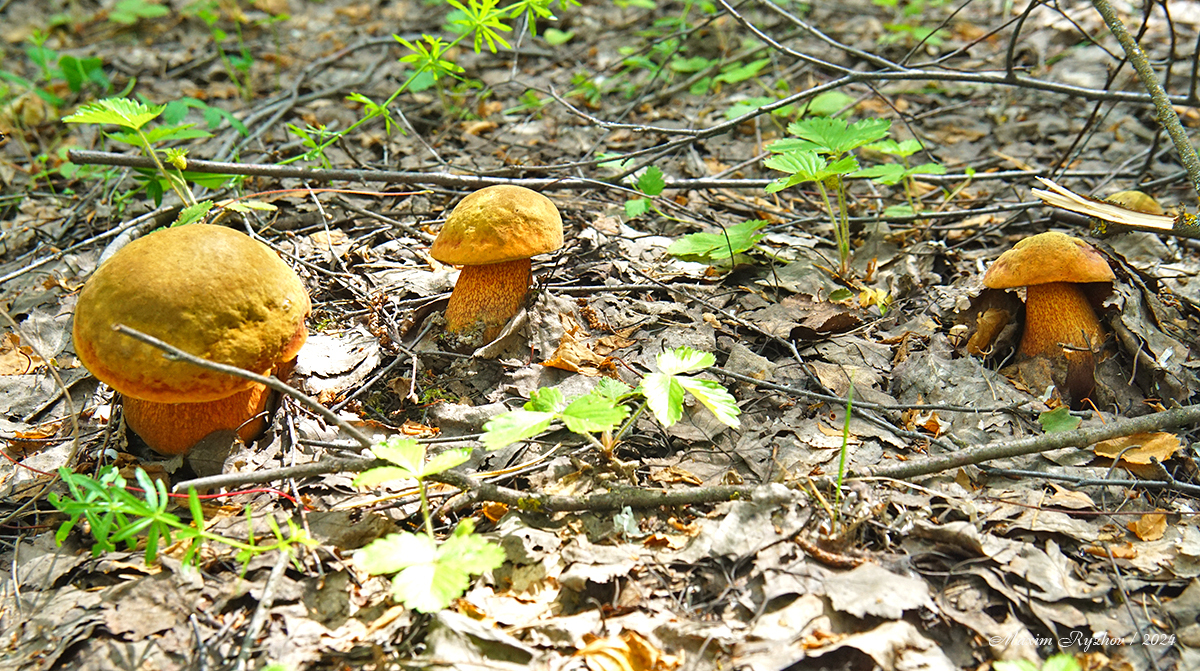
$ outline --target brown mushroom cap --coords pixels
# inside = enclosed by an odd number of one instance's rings
[[[217,400],[251,388],[253,382],[165,358],[160,350],[111,330],[114,324],[122,324],[160,339],[196,356],[262,374],[269,373],[278,362],[293,359],[306,338],[304,321],[311,308],[307,292],[301,280],[270,248],[242,233],[221,226],[196,224],[156,231],[125,246],[99,267],[80,293],[75,316],[73,335],[77,356],[95,376],[126,396],[158,403],[196,403]]]
[[[1012,249],[1003,253],[988,270],[983,281],[985,286],[998,289],[1011,288],[1059,282],[1078,283],[1111,281],[1116,278],[1104,257],[1094,248],[1082,240],[1059,232],[1046,232],[1020,240]]]
[[[498,185],[481,189],[465,197],[452,211],[430,250],[431,256],[443,263],[468,266],[503,263],[554,251],[563,246],[562,220],[555,205],[544,195],[523,187],[507,185]]]

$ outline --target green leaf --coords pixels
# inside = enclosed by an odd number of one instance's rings
[[[531,393],[529,401],[524,404],[524,409],[530,411],[556,413],[562,410],[566,404],[563,394],[559,389],[553,388],[539,388]]]
[[[1059,653],[1048,658],[1042,666],[1042,671],[1080,671],[1081,666],[1076,658],[1072,655],[1068,653]]]
[[[484,434],[481,440],[487,450],[495,450],[513,443],[531,438],[541,433],[547,429],[556,416],[556,412],[544,412],[519,409],[491,418],[484,426]]]
[[[423,476],[428,477],[448,470],[464,463],[469,460],[472,452],[471,448],[459,448],[446,450],[430,458],[423,468]]]
[[[675,378],[680,385],[681,385],[714,414],[718,420],[730,427],[736,428],[740,426],[740,422],[737,418],[740,412],[735,399],[730,392],[718,383],[714,381],[683,377]]]
[[[728,227],[724,233],[695,233],[684,236],[674,241],[668,248],[667,253],[678,257],[691,258],[706,262],[729,258],[733,255],[740,254],[750,249],[765,236],[758,232],[768,224],[765,220],[750,220],[739,224]]]
[[[856,100],[844,92],[838,91],[827,91],[816,96],[809,102],[806,109],[808,113],[817,116],[830,117],[844,110],[849,110]]]
[[[565,32],[555,28],[546,28],[542,36],[550,46],[559,46],[566,43],[572,39],[575,35],[574,31],[569,32]]]
[[[735,63],[726,67],[721,73],[714,77],[713,82],[717,82],[738,83],[757,76],[761,69],[771,62],[771,58],[765,58],[745,64]]]
[[[433,562],[436,556],[437,548],[435,540],[424,534],[416,534],[408,532],[399,532],[377,539],[354,553],[353,558],[358,566],[372,575],[387,575],[401,571],[411,566]]]
[[[674,375],[702,370],[715,364],[715,357],[710,353],[697,350],[687,346],[683,346],[671,351],[660,352],[656,357],[656,362],[660,370],[667,375]]]
[[[351,486],[365,488],[374,488],[386,482],[396,482],[404,480],[415,480],[415,476],[410,470],[397,466],[384,466],[365,470],[352,480]]]
[[[831,154],[840,155],[864,145],[881,139],[886,136],[891,124],[890,120],[876,119],[863,119],[849,126],[845,120],[822,117],[815,117],[794,122],[787,127],[791,134],[818,144]]]
[[[412,439],[404,439],[393,436],[384,441],[373,446],[370,451],[378,458],[389,462],[409,472],[409,477],[416,479],[422,477],[423,468],[425,460],[426,446]]]
[[[946,174],[946,167],[937,163],[925,163],[914,167],[908,170],[908,173],[912,175],[923,174],[938,175],[942,175]]]
[[[1061,406],[1051,411],[1044,412],[1039,415],[1038,420],[1046,433],[1054,433],[1074,430],[1081,425],[1082,419],[1076,416],[1071,415],[1068,408]]]
[[[568,429],[576,433],[592,433],[610,430],[624,421],[629,414],[629,407],[615,403],[613,399],[594,394],[589,394],[576,399],[561,412],[561,419]]]
[[[63,118],[63,122],[74,123],[89,123],[118,125],[133,129],[139,129],[162,113],[164,106],[149,106],[137,101],[124,98],[108,98],[86,104],[79,108],[75,113]]]
[[[661,194],[665,186],[665,180],[662,171],[656,166],[650,165],[639,177],[636,185],[639,191],[649,196],[654,197]]]
[[[616,401],[620,400],[632,391],[630,387],[619,381],[606,377],[602,377],[590,393],[596,395]]]
[[[849,176],[853,177],[870,178],[881,184],[888,185],[893,185],[898,183],[907,175],[903,165],[894,163],[873,166],[856,171]]]
[[[701,71],[713,65],[715,61],[704,57],[696,56],[688,58],[678,57],[671,60],[669,67],[673,71],[685,73],[692,73]]]
[[[673,376],[662,373],[652,373],[645,376],[639,386],[639,390],[645,398],[648,406],[661,424],[668,428],[674,425],[682,416],[682,403],[685,389],[675,380]]]
[[[647,199],[641,198],[627,200],[624,205],[625,212],[628,219],[633,219],[649,211],[651,202]]]

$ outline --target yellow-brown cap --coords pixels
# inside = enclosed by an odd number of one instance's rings
[[[983,284],[990,288],[1001,289],[1060,282],[1078,283],[1112,281],[1115,277],[1104,257],[1094,248],[1082,240],[1059,232],[1046,232],[1020,240],[1012,249],[1003,253],[990,267],[984,277]]]
[[[196,356],[265,375],[279,362],[293,359],[306,338],[304,321],[310,310],[310,300],[302,281],[269,247],[237,231],[216,225],[193,224],[156,231],[125,246],[99,267],[81,291],[76,308],[73,331],[76,352],[83,364],[98,378],[126,396],[159,403],[198,403],[216,400],[251,387],[248,381],[163,357],[163,352],[111,329],[119,323],[162,340]]]
[[[456,265],[482,265],[508,262],[554,251],[563,246],[562,220],[555,205],[542,194],[523,187],[508,185],[497,185],[478,190],[464,198],[452,211],[430,250],[431,256],[441,262]]]

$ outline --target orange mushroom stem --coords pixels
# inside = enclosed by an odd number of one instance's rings
[[[1064,282],[1053,282],[1026,286],[1026,297],[1025,327],[1020,346],[1020,352],[1027,356],[1056,356],[1062,352],[1062,344],[1090,350],[1102,342],[1104,331],[1086,296],[1075,284]]]
[[[474,266],[465,266],[460,274],[445,313],[447,329],[452,332],[466,331],[477,326],[482,326],[485,340],[493,340],[504,326],[523,306],[531,281],[531,260],[526,258],[503,263]]]

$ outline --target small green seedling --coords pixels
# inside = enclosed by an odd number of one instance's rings
[[[761,231],[769,223],[764,220],[749,220],[742,223],[724,228],[721,233],[695,233],[686,235],[674,241],[667,249],[667,253],[685,260],[706,263],[712,265],[724,262],[731,264],[740,256],[752,248],[766,236]]]
[[[468,518],[461,521],[449,538],[439,541],[435,535],[428,503],[426,478],[464,463],[470,457],[471,449],[452,449],[427,459],[425,446],[414,440],[393,437],[371,449],[375,456],[392,464],[365,471],[353,481],[356,486],[369,487],[393,480],[415,480],[420,494],[424,533],[400,532],[374,541],[355,553],[355,562],[369,573],[377,575],[395,574],[392,580],[392,595],[409,608],[426,613],[444,609],[463,594],[469,586],[471,577],[499,567],[506,558],[502,548],[474,534],[474,521]]]
[[[140,468],[134,473],[142,495],[127,489],[125,480],[113,466],[104,466],[96,476],[75,473],[63,466],[58,473],[70,492],[65,497],[51,492],[49,502],[69,518],[56,531],[56,541],[61,545],[71,531],[83,520],[87,521],[86,529],[95,542],[92,548],[93,556],[114,551],[122,544],[132,551],[143,544],[146,565],[156,562],[159,547],[179,542],[187,546],[182,562],[195,566],[198,562],[198,552],[205,541],[226,545],[237,550],[237,560],[245,566],[255,556],[277,550],[292,553],[297,546],[312,546],[317,544],[289,519],[286,535],[270,516],[265,518],[276,541],[262,545],[254,538],[250,507],[245,510],[251,535],[245,542],[227,538],[205,530],[203,510],[194,489],[189,491],[188,504],[192,519],[191,523],[184,523],[179,516],[169,511],[170,500],[162,480],[153,480]]]

